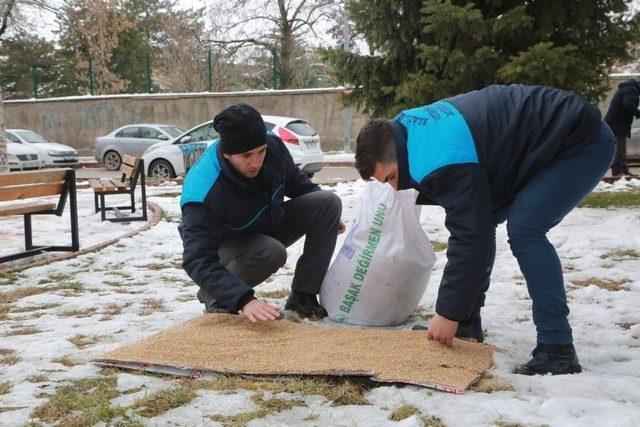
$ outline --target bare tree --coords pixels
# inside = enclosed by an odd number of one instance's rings
[[[296,63],[304,53],[304,47],[310,39],[318,39],[317,26],[329,17],[337,2],[330,0],[243,0],[218,1],[211,11],[212,22],[219,23],[222,17],[230,17],[224,25],[218,24],[209,38],[201,41],[228,48],[259,47],[263,50],[275,49],[278,54],[279,64],[280,84],[282,88],[289,88],[295,80]]]

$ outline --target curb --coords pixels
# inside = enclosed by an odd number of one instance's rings
[[[76,252],[66,253],[46,258],[30,263],[18,265],[17,266],[0,269],[0,274],[4,274],[13,273],[31,268],[49,264],[55,262],[71,259],[85,254],[98,251],[123,239],[128,238],[147,230],[154,226],[160,221],[162,210],[159,206],[152,202],[147,201],[147,206],[153,213],[152,218],[143,226],[138,229],[104,242],[99,243],[89,247],[80,250]]]

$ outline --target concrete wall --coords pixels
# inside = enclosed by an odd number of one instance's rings
[[[36,100],[5,101],[5,116],[7,128],[26,128],[45,135],[61,143],[72,146],[85,155],[92,155],[95,138],[106,134],[123,125],[135,123],[164,123],[175,124],[187,129],[213,118],[218,111],[234,103],[244,102],[252,105],[263,114],[298,117],[307,120],[320,134],[324,151],[343,150],[343,112],[340,100],[341,91],[337,89],[310,89],[300,90],[199,94],[118,95],[112,96],[76,97]],[[368,118],[353,111],[350,131],[353,149],[358,131]]]

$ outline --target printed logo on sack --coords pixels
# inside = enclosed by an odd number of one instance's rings
[[[367,245],[358,258],[355,271],[352,277],[352,280],[340,306],[340,311],[346,314],[349,314],[359,295],[362,287],[362,283],[365,279],[373,257],[380,242],[384,221],[388,207],[382,202],[378,207],[375,214],[372,225],[369,230]],[[340,322],[346,322],[349,318],[345,316],[340,316],[334,320]]]

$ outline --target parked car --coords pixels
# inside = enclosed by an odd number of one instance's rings
[[[70,166],[78,163],[78,154],[76,150],[69,146],[58,143],[45,136],[36,133],[30,130],[20,129],[7,129],[6,134],[7,140],[15,143],[24,144],[37,151],[40,159],[43,160],[46,167],[61,167]]]
[[[148,148],[142,157],[145,162],[148,176],[156,178],[171,178],[185,175],[184,154],[190,152],[200,144],[208,146],[215,142],[219,136],[213,128],[213,121],[208,121],[197,126],[182,134],[173,140],[160,142]],[[263,116],[267,129],[281,138],[290,152],[296,165],[310,177],[322,168],[324,159],[320,143],[320,138],[316,131],[304,120],[293,118],[267,115]]]
[[[7,140],[7,148],[8,162],[10,171],[17,171],[36,170],[44,167],[44,161],[39,158],[38,151],[26,145]]]
[[[281,138],[285,144],[293,158],[296,165],[311,178],[317,172],[323,167],[324,159],[321,147],[320,137],[316,131],[311,127],[307,121],[296,118],[277,116],[262,116],[268,131],[269,130]]]
[[[124,153],[138,158],[151,146],[161,141],[168,141],[173,139],[184,133],[184,130],[177,126],[168,124],[133,124],[120,127],[107,135],[97,138],[95,142],[95,157],[98,162],[104,163],[108,170],[119,170]]]

